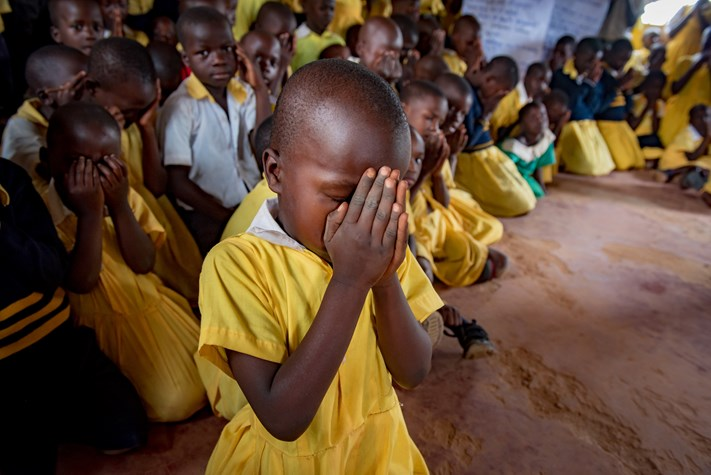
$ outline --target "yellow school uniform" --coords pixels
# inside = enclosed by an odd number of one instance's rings
[[[366,13],[367,18],[380,16],[385,17],[390,17],[392,13],[392,4],[391,0],[372,0],[370,3],[370,9]]]
[[[142,399],[149,418],[158,421],[180,421],[190,416],[205,405],[205,395],[194,360],[199,333],[199,325],[185,299],[165,286],[155,273],[136,274],[126,264],[120,250],[113,221],[107,215],[102,224],[102,264],[97,286],[88,293],[82,294],[69,293],[72,312],[78,324],[94,328],[99,347],[121,370],[130,380]],[[76,237],[77,217],[65,207],[52,183],[44,197],[60,238],[68,250],[74,248]],[[165,232],[135,190],[129,189],[128,202],[139,224],[158,248],[165,242]]]
[[[332,45],[345,45],[343,38],[333,32],[326,30],[320,35],[314,32],[303,22],[295,31],[295,35],[297,40],[296,51],[292,60],[291,66],[294,72],[302,66],[318,59],[322,51],[326,48]]]
[[[142,15],[148,13],[152,9],[154,4],[154,0],[128,0],[128,11],[129,15]]]
[[[442,0],[422,0],[420,3],[420,13],[424,15],[429,14],[437,17],[445,13],[446,13],[446,8]]]
[[[503,97],[492,114],[490,120],[490,133],[494,141],[497,142],[504,138],[498,136],[499,132],[502,127],[508,127],[516,123],[520,109],[532,100],[528,96],[523,82],[519,82],[516,87]]]
[[[611,156],[610,151],[598,127],[597,123],[593,120],[569,121],[563,128],[559,138],[556,154],[564,165],[567,172],[583,175],[596,176],[607,175],[615,169],[615,164]]]
[[[166,244],[157,250],[154,272],[165,282],[167,286],[175,290],[187,299],[194,306],[197,302],[199,276],[202,264],[202,257],[192,236],[168,198],[164,195],[157,199],[144,185],[142,164],[143,156],[143,144],[137,124],[133,124],[121,133],[122,159],[127,163],[129,174],[129,185],[136,190],[165,231],[166,235]]]
[[[693,152],[703,143],[704,137],[691,125],[689,125],[680,132],[666,149],[663,154],[659,163],[659,169],[664,170],[669,170],[691,165],[709,169],[711,169],[711,154],[708,150],[704,156],[690,162],[686,156],[686,152]]]
[[[653,111],[648,111],[642,118],[642,120],[634,131],[637,137],[649,136],[655,134],[653,122]],[[647,106],[647,98],[642,94],[636,94],[633,99],[633,107],[632,111],[635,116],[640,116]],[[665,150],[660,147],[643,147],[642,151],[646,160],[650,160],[659,159]],[[657,99],[657,113],[660,118],[663,118],[665,114],[665,104],[663,100]]]
[[[222,235],[221,240],[225,240],[226,238],[240,234],[246,231],[257,213],[259,209],[266,200],[277,196],[268,186],[266,179],[262,179],[246,196],[235,211],[228,222]]]
[[[261,8],[269,0],[239,0],[237,6],[235,23],[233,26],[233,34],[236,39],[240,39],[249,31],[251,26],[256,19]]]
[[[709,72],[709,68],[704,65],[698,69],[683,89],[677,94],[670,97],[667,102],[665,118],[660,125],[659,136],[663,144],[669,144],[676,136],[682,130],[689,124],[689,111],[697,104],[711,105],[711,76]],[[695,55],[682,58],[668,80],[668,85],[680,79],[692,66],[698,60],[699,56]]]
[[[425,462],[407,433],[399,402],[379,347],[373,325],[374,305],[372,291],[367,298],[345,357],[312,422],[303,434],[293,442],[280,441],[268,433],[249,405],[244,406],[224,429],[207,466],[207,474],[240,473],[427,473]],[[223,241],[213,248],[207,256],[201,279],[200,303],[203,315],[200,340],[200,355],[231,377],[225,350],[237,351],[275,363],[284,363],[305,337],[320,306],[332,273],[331,266],[288,236],[274,220],[277,205],[274,199],[260,209],[253,225],[247,233]],[[415,318],[421,322],[443,305],[409,250],[405,260],[398,270],[398,276]],[[296,275],[300,278],[279,278]]]
[[[11,12],[12,10],[8,0],[0,0],[0,14],[6,14]],[[3,20],[1,16],[0,17],[0,33],[3,33],[5,28]]]
[[[615,165],[615,169],[620,171],[629,170],[635,168],[644,168],[645,164],[645,158],[636,135],[626,120],[597,120],[597,126],[608,148]],[[618,92],[617,96],[610,105],[611,108],[625,106],[625,99],[622,93]]]
[[[427,258],[431,263],[434,275],[442,282],[449,286],[458,287],[468,286],[474,284],[480,276],[485,267],[488,255],[488,249],[486,245],[476,240],[464,228],[464,224],[459,216],[452,209],[444,207],[433,197],[430,188],[424,187],[411,199],[413,214],[410,219],[414,220],[418,256]]]
[[[666,49],[665,62],[662,67],[662,71],[668,76],[673,73],[679,61],[684,57],[693,55],[699,52],[701,48],[702,28],[702,24],[696,13],[688,13],[693,15],[682,29],[678,32],[676,36],[667,42]]]
[[[459,57],[455,51],[449,49],[445,49],[442,53],[442,58],[448,66],[451,72],[458,75],[463,77],[467,70],[467,65],[465,61]]]
[[[10,160],[25,169],[30,176],[34,187],[40,195],[46,190],[49,181],[37,171],[40,164],[40,158],[39,153],[41,148],[46,147],[46,135],[49,121],[39,112],[40,103],[39,99],[29,99],[22,104],[15,115],[9,119],[2,136],[2,148],[0,156]]]
[[[361,0],[336,0],[333,19],[328,28],[328,30],[338,35],[342,38],[345,38],[347,30],[354,24],[364,24],[363,11],[363,5]]]

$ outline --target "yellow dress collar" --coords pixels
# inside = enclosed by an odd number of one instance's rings
[[[0,205],[1,205],[5,207],[9,205],[10,203],[10,196],[9,194],[1,184],[0,187]]]
[[[577,80],[579,74],[576,68],[575,69],[574,61],[573,59],[569,59],[565,64],[563,68],[563,73],[568,76],[573,80]]]
[[[196,100],[208,99],[211,103],[215,103],[215,99],[206,88],[192,72],[189,77],[185,79],[186,88],[189,95]],[[238,103],[242,104],[246,99],[248,94],[246,89],[236,78],[232,78],[226,87],[228,91]]]
[[[32,123],[34,123],[43,127],[48,127],[48,121],[39,111],[40,103],[39,99],[33,98],[25,101],[18,110],[17,113],[18,117],[22,118]]]

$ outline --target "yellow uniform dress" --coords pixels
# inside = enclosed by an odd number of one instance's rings
[[[448,66],[451,72],[458,75],[463,77],[467,70],[467,65],[465,61],[459,57],[455,51],[449,49],[445,49],[442,53],[442,58]]]
[[[257,18],[260,9],[269,0],[239,0],[237,6],[235,23],[233,26],[233,33],[235,38],[239,40],[247,33],[254,22]]]
[[[622,171],[637,168],[644,168],[645,164],[645,158],[636,135],[626,120],[603,120],[597,119],[597,125],[599,130],[608,147],[616,169]],[[624,110],[626,101],[624,95],[618,91],[617,95],[609,107],[609,109],[619,108]]]
[[[665,117],[660,126],[659,135],[663,144],[667,145],[675,138],[677,134],[689,124],[689,111],[697,104],[711,105],[711,77],[708,66],[704,65],[698,69],[685,86],[679,93],[670,97],[667,102]],[[698,59],[700,55],[682,57],[668,80],[668,85],[680,79],[692,66]]]
[[[12,10],[8,0],[0,0],[0,14],[3,14],[10,13]],[[1,16],[0,17],[0,33],[3,33],[5,28],[3,20]]]
[[[246,231],[257,213],[259,209],[266,200],[277,196],[268,186],[266,179],[262,179],[246,196],[235,211],[226,226],[221,237],[221,240],[240,234]]]
[[[524,86],[523,82],[519,82],[516,87],[501,100],[492,114],[490,120],[490,132],[493,140],[497,142],[505,138],[498,136],[501,128],[513,126],[517,121],[520,109],[529,102],[531,101]]]
[[[180,421],[190,416],[205,405],[205,394],[194,360],[199,334],[199,325],[185,299],[165,286],[155,273],[136,274],[126,264],[120,250],[113,221],[107,216],[103,221],[101,269],[97,286],[88,293],[82,294],[69,293],[72,312],[78,324],[94,328],[99,347],[121,370],[133,384],[142,399],[149,418],[158,421]],[[75,246],[77,217],[65,207],[51,182],[44,197],[60,238],[69,251]],[[165,240],[165,232],[135,190],[129,189],[128,202],[139,224],[158,248]]]
[[[308,429],[294,442],[277,440],[265,429],[249,405],[244,406],[224,429],[207,466],[207,474],[249,473],[427,473],[425,462],[409,436],[396,393],[379,347],[373,325],[374,309],[373,293],[369,293],[344,359]],[[200,354],[228,375],[232,374],[226,359],[227,349],[276,363],[284,363],[306,335],[321,303],[333,270],[327,263],[286,235],[274,219],[277,203],[272,199],[261,209],[247,233],[223,241],[213,248],[207,256],[201,279],[200,301],[202,312]],[[397,272],[415,318],[421,322],[442,306],[442,302],[410,252]]]
[[[128,0],[128,14],[136,16],[146,14],[152,9],[154,4],[154,0]]]
[[[660,160],[659,165],[659,170],[670,170],[680,168],[686,166],[695,166],[711,170],[711,150],[707,150],[705,155],[693,161],[689,161],[685,152],[694,152],[703,143],[704,138],[692,125],[688,125],[684,130],[683,129],[666,149]],[[703,189],[706,193],[711,193],[711,181],[707,181]]]
[[[424,15],[428,14],[437,17],[441,15],[446,13],[446,8],[442,0],[422,0],[420,3],[420,13]]]
[[[676,35],[676,36],[667,42],[666,49],[665,62],[662,67],[662,71],[668,76],[673,73],[678,63],[683,57],[693,55],[699,52],[701,48],[702,28],[701,22],[697,14],[692,12],[693,16]]]
[[[653,110],[646,113],[637,127],[634,131],[637,137],[645,137],[655,135],[653,120]],[[632,112],[637,118],[645,111],[648,102],[646,97],[642,94],[637,94],[633,99],[633,107]],[[664,148],[648,146],[643,146],[642,150],[645,160],[652,160],[659,159],[664,152]],[[657,113],[661,120],[665,114],[665,102],[661,99],[657,99]]]
[[[464,224],[459,216],[450,209],[445,207],[434,198],[429,188],[424,187],[411,198],[412,214],[411,219],[415,221],[414,232],[417,245],[417,256],[426,258],[431,264],[434,275],[442,282],[449,286],[456,287],[472,286],[480,276],[485,267],[488,255],[488,249],[486,245],[477,240],[469,233],[465,231]]]
[[[121,133],[122,159],[128,164],[129,182],[132,188],[136,190],[165,231],[166,237],[165,245],[158,249],[154,271],[168,286],[182,295],[194,306],[197,302],[199,276],[202,264],[202,257],[192,236],[166,195],[157,198],[145,187],[143,179],[143,144],[137,124],[133,124]]]
[[[34,187],[41,196],[46,190],[48,183],[48,168],[42,175],[38,170],[40,163],[40,149],[46,146],[46,137],[48,121],[39,111],[40,103],[39,99],[29,99],[24,102],[18,110],[16,114],[9,119],[2,136],[2,148],[0,156],[10,160],[25,169],[30,176]]]
[[[615,169],[615,165],[606,142],[594,120],[569,121],[562,129],[557,145],[556,154],[565,165],[565,171],[581,175],[598,176],[607,175]]]
[[[320,35],[314,32],[303,22],[295,31],[296,41],[296,51],[292,60],[291,67],[294,72],[302,66],[318,59],[322,51],[326,48],[332,45],[346,45],[342,37],[330,31],[326,30]]]
[[[363,5],[361,0],[336,0],[333,19],[328,28],[328,30],[333,32],[343,38],[345,38],[347,30],[352,26],[356,24],[364,24],[363,11]]]

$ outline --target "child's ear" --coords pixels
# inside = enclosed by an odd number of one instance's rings
[[[264,152],[262,157],[264,172],[269,188],[275,193],[280,194],[282,190],[281,183],[282,185],[282,158],[277,151],[272,148],[267,148]]]
[[[60,44],[59,34],[59,30],[54,26],[50,26],[50,33],[52,40],[56,43]]]

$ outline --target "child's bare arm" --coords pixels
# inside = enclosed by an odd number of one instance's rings
[[[141,135],[143,146],[143,154],[142,161],[144,184],[149,191],[156,197],[160,197],[166,192],[167,184],[167,173],[161,162],[161,159],[155,127],[155,122],[157,110],[161,99],[161,91],[159,81],[156,81],[156,86],[157,94],[154,101],[146,112],[140,119],[137,124]]]
[[[190,167],[184,166],[168,166],[167,169],[170,188],[175,197],[179,199],[193,208],[197,211],[219,221],[223,222],[228,220],[232,214],[233,210],[224,207],[213,197],[204,191],[193,182],[189,177]]]
[[[684,88],[699,69],[704,65],[708,64],[709,58],[708,54],[702,54],[700,58],[696,61],[682,77],[675,81],[671,85],[671,90],[672,94],[677,94]]]
[[[69,270],[66,283],[67,290],[77,293],[88,293],[97,285],[102,261],[102,231],[104,198],[98,171],[91,160],[81,157],[73,162],[71,167],[65,176],[65,187],[67,194],[67,206],[77,214],[77,227],[75,244],[70,254]]]
[[[711,134],[707,134],[697,149],[691,152],[685,152],[686,157],[690,161],[694,161],[708,153],[709,146],[711,145]]]
[[[633,131],[637,129],[640,124],[647,113],[652,109],[652,105],[648,102],[643,110],[638,117],[632,112],[630,112],[627,119],[628,123]]]
[[[128,192],[129,188],[126,165],[115,156],[106,156],[103,163],[97,165],[100,172],[100,178],[107,206],[115,227],[118,242],[121,253],[127,265],[136,273],[143,274],[151,271],[155,261],[155,246],[151,240],[138,223],[128,202]]]
[[[366,170],[350,203],[344,203],[328,216],[324,241],[333,265],[333,275],[312,325],[298,347],[283,364],[269,362],[237,352],[228,352],[229,361],[234,375],[260,421],[273,436],[282,440],[295,440],[305,431],[313,419],[342,361],[350,342],[368,293],[388,269],[393,257],[400,218],[405,208],[395,204],[395,179],[390,178],[390,168],[384,168],[377,176],[373,169]]]

